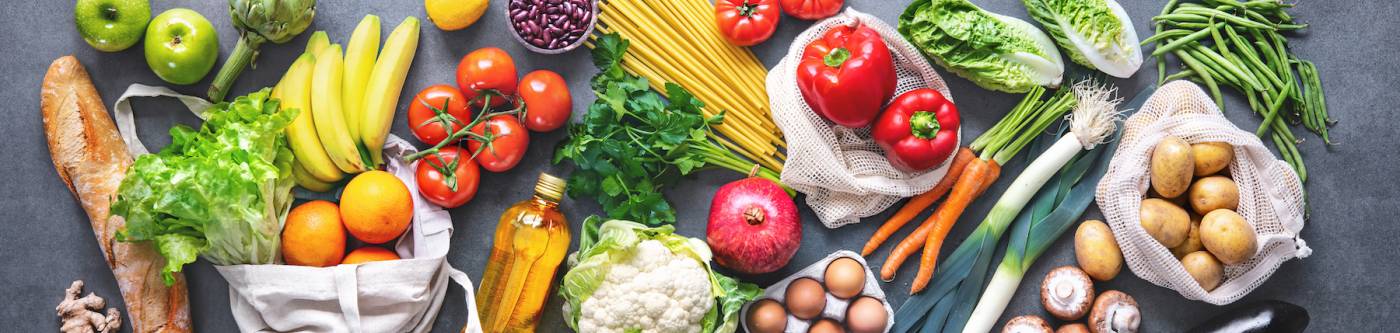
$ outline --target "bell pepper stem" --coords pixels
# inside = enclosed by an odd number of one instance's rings
[[[823,60],[825,65],[835,68],[841,67],[851,56],[851,54],[846,48],[837,48],[826,54]]]
[[[941,125],[936,116],[933,112],[923,111],[914,112],[910,118],[909,123],[912,135],[921,139],[934,139],[941,128]]]

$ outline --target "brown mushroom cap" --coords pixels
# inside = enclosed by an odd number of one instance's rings
[[[1022,315],[1011,319],[1003,326],[1002,333],[1054,333],[1046,320],[1036,315]]]
[[[1099,295],[1094,304],[1089,316],[1088,325],[1091,333],[1134,333],[1138,331],[1141,315],[1138,304],[1131,296],[1116,290],[1109,290]]]
[[[1040,293],[1042,306],[1054,317],[1065,321],[1074,321],[1083,318],[1089,311],[1095,296],[1092,282],[1086,272],[1074,266],[1061,266],[1047,273],[1042,283]]]
[[[1089,329],[1085,324],[1081,323],[1071,323],[1059,327],[1054,333],[1089,333]]]

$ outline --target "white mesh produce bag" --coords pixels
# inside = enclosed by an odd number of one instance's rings
[[[835,125],[822,118],[805,103],[796,81],[796,69],[806,45],[820,38],[832,27],[861,23],[878,32],[890,49],[898,78],[895,96],[919,88],[933,88],[953,101],[946,84],[917,49],[902,38],[896,29],[874,17],[849,8],[842,13],[814,24],[793,41],[787,54],[767,76],[766,85],[774,120],[784,134],[787,144],[787,157],[781,177],[781,182],[807,195],[807,203],[826,227],[835,228],[857,222],[861,218],[879,213],[903,198],[917,195],[929,190],[946,174],[949,162],[921,173],[906,173],[898,170],[889,163],[880,147],[872,140],[869,128],[850,129]]]
[[[1128,266],[1134,274],[1157,285],[1175,290],[1186,298],[1218,305],[1234,302],[1261,285],[1286,260],[1308,256],[1312,251],[1298,235],[1304,224],[1302,184],[1292,168],[1274,156],[1253,132],[1241,130],[1223,116],[1211,98],[1194,83],[1178,80],[1163,86],[1147,100],[1140,110],[1125,122],[1122,140],[1102,181],[1098,184],[1096,199],[1120,246]],[[1223,283],[1208,293],[1191,277],[1170,250],[1151,237],[1141,226],[1139,220],[1140,205],[1150,186],[1149,159],[1156,144],[1169,134],[1191,143],[1224,142],[1234,146],[1234,159],[1227,170],[1238,187],[1240,197],[1238,211],[1253,228],[1257,236],[1258,250],[1254,257],[1241,264],[1225,266]]]

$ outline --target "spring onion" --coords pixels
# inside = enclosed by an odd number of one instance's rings
[[[943,268],[935,274],[930,290],[911,298],[896,314],[894,332],[910,332],[920,325],[923,332],[961,331],[971,314],[972,307],[977,301],[1001,236],[1035,194],[1064,166],[1086,151],[1103,142],[1115,132],[1119,112],[1115,109],[1117,101],[1107,101],[1112,91],[1089,81],[1076,83],[1072,89],[1077,102],[1069,121],[1070,132],[1062,136],[1030,163],[998,200],[979,226],[952,254]]]

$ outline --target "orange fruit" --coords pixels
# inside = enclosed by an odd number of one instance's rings
[[[402,234],[409,226],[413,213],[413,202],[409,190],[403,182],[388,172],[374,170],[357,175],[345,187],[340,198],[340,212],[346,227],[353,236],[362,241],[373,244],[382,244],[393,240]]]
[[[379,261],[397,260],[401,258],[394,252],[384,248],[376,246],[366,246],[354,250],[345,256],[341,264],[358,264]]]
[[[322,200],[318,200],[305,203],[294,208],[288,213],[281,237],[281,248],[284,261],[288,264],[295,265],[324,267],[336,265],[341,262],[346,246],[346,238],[340,212],[336,204]]]

